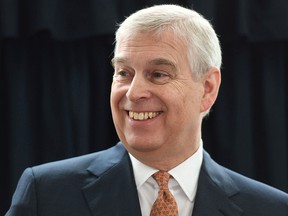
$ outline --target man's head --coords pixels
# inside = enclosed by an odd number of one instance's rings
[[[112,61],[115,71],[111,92],[111,106],[114,123],[119,137],[129,152],[144,163],[159,169],[170,169],[182,162],[194,153],[199,146],[201,135],[201,124],[203,116],[208,112],[216,99],[220,83],[220,77],[221,53],[217,37],[209,23],[194,11],[171,5],[153,7],[139,11],[127,18],[120,26],[116,34],[115,54]]]
[[[188,58],[191,65],[191,70],[195,78],[199,78],[212,67],[220,69],[222,61],[221,54],[221,50],[217,36],[210,23],[198,13],[192,10],[175,5],[160,5],[141,10],[133,14],[129,17],[121,24],[116,33],[116,39],[115,50],[117,50],[118,44],[121,37],[129,38],[139,33],[152,33],[160,37],[165,29],[174,33],[176,38],[180,38],[185,41],[188,47]]]

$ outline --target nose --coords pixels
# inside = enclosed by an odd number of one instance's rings
[[[151,92],[150,92],[148,80],[144,79],[146,78],[140,75],[135,75],[133,78],[132,82],[131,82],[127,92],[126,93],[126,97],[130,100],[136,102],[142,100],[149,99],[147,98],[151,97]]]

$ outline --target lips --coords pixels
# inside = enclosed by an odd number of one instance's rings
[[[161,113],[159,112],[138,112],[128,111],[129,117],[134,120],[138,120],[141,121],[155,118],[156,117]]]

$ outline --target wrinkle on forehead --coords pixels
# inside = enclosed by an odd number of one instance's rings
[[[133,43],[134,48],[141,47],[144,49],[149,46],[156,44],[161,43],[170,47],[175,50],[180,50],[180,49],[188,55],[188,44],[185,39],[176,34],[172,31],[170,31],[166,30],[166,31],[161,32],[161,34],[152,32],[143,33],[139,33],[133,34],[129,36],[126,35],[120,36],[118,42],[116,43],[115,50],[115,54],[119,48],[129,47],[129,44]]]
[[[159,58],[152,59],[147,62],[148,65],[165,65],[169,67],[174,71],[177,69],[176,65],[177,64],[168,59],[159,57]],[[112,65],[115,67],[116,64],[125,64],[129,63],[129,58],[123,57],[114,57],[111,61]]]

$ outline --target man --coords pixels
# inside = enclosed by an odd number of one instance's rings
[[[133,14],[122,23],[117,31],[114,57],[112,61],[115,71],[111,91],[111,109],[116,130],[121,141],[116,146],[104,151],[75,158],[26,169],[21,178],[13,198],[11,207],[5,216],[56,216],[65,215],[74,216],[102,215],[144,216],[169,215],[218,216],[216,215],[237,216],[274,215],[281,216],[288,215],[288,195],[271,187],[242,176],[215,163],[203,149],[201,137],[201,121],[216,100],[221,80],[220,70],[221,64],[221,52],[217,37],[209,22],[194,11],[173,5],[160,5],[141,10]]]

